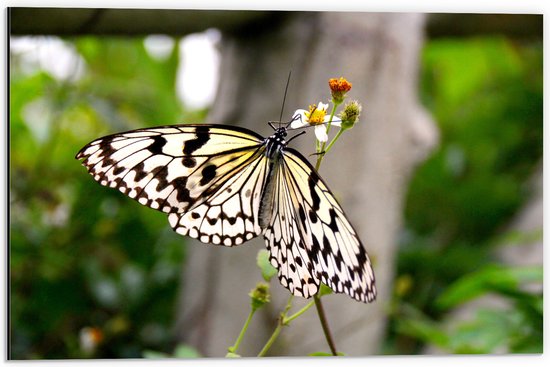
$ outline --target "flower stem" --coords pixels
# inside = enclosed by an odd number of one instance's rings
[[[326,152],[325,151],[326,142],[323,142],[319,148],[318,143],[317,144],[317,153],[319,153],[319,155],[316,166],[316,170],[318,171],[322,161],[323,157]],[[327,136],[330,130],[332,122],[337,108],[339,104],[333,101],[333,106],[329,120],[327,124],[326,132]],[[331,144],[332,146],[332,141]]]
[[[301,309],[292,315],[288,317],[285,317],[284,322],[285,325],[289,324],[292,321],[307,311],[315,303],[312,301],[305,306]]]
[[[262,357],[265,356],[265,355],[277,338],[282,328],[283,324],[281,320],[280,319],[276,328],[271,336],[262,349],[258,355],[258,357]]]
[[[333,355],[337,355],[336,347],[330,330],[324,310],[319,293],[314,295],[314,301],[325,336],[325,337]],[[317,157],[316,167],[316,171],[318,171],[322,162],[324,151]],[[341,128],[327,149],[330,149],[335,141],[338,139],[343,131]],[[336,109],[336,104],[334,104],[334,108],[331,116],[330,121],[332,121],[332,118]],[[325,147],[325,143],[323,143],[322,150]]]
[[[325,314],[323,306],[321,302],[321,298],[318,293],[314,295],[314,299],[318,314],[320,319],[324,334],[330,349],[333,355],[336,356],[338,355],[334,341],[331,334]]]
[[[338,132],[334,138],[326,148],[324,152],[324,154],[328,153],[338,138],[343,134],[344,130],[345,129],[340,128],[338,131]]]
[[[293,295],[291,294],[288,300],[284,310],[279,317],[277,326],[271,336],[262,349],[258,355],[258,357],[263,357],[271,347],[277,338],[280,333],[283,326],[287,325],[289,321],[286,317],[286,315],[290,309],[292,304]]]
[[[233,346],[229,347],[228,350],[229,352],[236,353],[237,350],[249,326],[251,320],[256,310],[252,308],[238,337]]]

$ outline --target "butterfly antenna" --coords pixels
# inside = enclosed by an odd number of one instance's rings
[[[284,108],[285,103],[288,89],[291,76],[291,71],[289,71],[288,77],[285,89],[282,105],[280,114],[279,123],[278,121],[280,127],[282,119]]]

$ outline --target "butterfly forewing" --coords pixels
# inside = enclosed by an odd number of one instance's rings
[[[83,164],[96,181],[103,185],[115,188],[144,205],[169,213],[182,213],[203,202],[225,182],[222,178],[227,178],[245,167],[250,158],[261,146],[262,138],[257,134],[236,128],[222,128],[209,125],[175,125],[171,126],[143,129],[108,136],[94,141],[85,146],[77,155],[77,159],[84,159]]]

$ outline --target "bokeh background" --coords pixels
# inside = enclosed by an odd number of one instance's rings
[[[98,137],[118,131],[170,123],[205,121],[214,101],[220,58],[217,51],[224,32],[212,28],[191,34],[114,36],[95,34],[52,36],[37,35],[38,30],[20,29],[12,17],[9,60],[9,212],[10,216],[9,253],[9,351],[11,359],[185,357],[209,355],[180,339],[175,321],[181,309],[182,276],[185,272],[188,240],[173,233],[163,214],[143,207],[120,194],[93,181],[73,156],[85,144]],[[425,38],[419,56],[417,90],[419,100],[430,113],[439,131],[439,144],[413,172],[406,189],[391,291],[383,306],[386,321],[377,354],[472,353],[542,353],[542,153],[543,147],[542,16],[486,15],[483,21],[466,14],[449,17],[433,14],[426,17]],[[254,249],[244,261],[255,261]]]

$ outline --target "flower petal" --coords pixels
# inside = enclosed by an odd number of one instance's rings
[[[315,134],[317,138],[320,142],[325,142],[328,140],[328,136],[326,132],[326,126],[324,125],[318,125],[316,126],[315,127]]]
[[[325,110],[325,111],[327,110],[329,106],[328,103],[319,102],[317,106],[317,109],[321,110]]]
[[[331,121],[331,126],[336,126],[340,127],[341,126],[341,122],[343,122],[339,119],[335,118],[334,117],[332,123]],[[330,116],[326,116],[325,118],[325,122],[328,122],[330,120]]]
[[[306,110],[302,109],[299,109],[294,112],[293,116],[293,120],[290,126],[293,129],[308,125],[307,118],[305,114]]]

